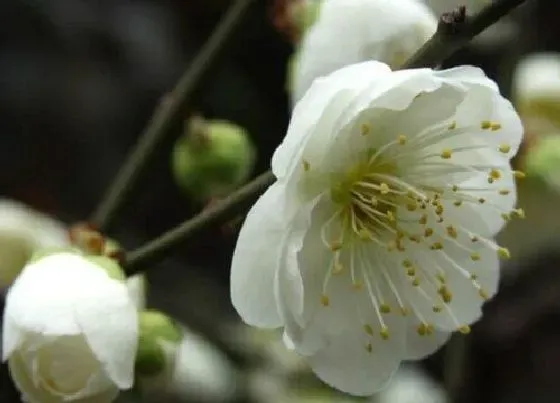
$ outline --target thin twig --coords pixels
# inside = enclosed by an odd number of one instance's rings
[[[527,0],[496,0],[472,16],[466,15],[466,8],[463,6],[449,13],[444,13],[440,18],[437,31],[429,41],[405,63],[404,68],[436,67],[443,61],[448,58],[458,50],[466,45],[476,36],[495,23],[514,9]]]
[[[237,0],[228,10],[216,29],[178,82],[172,92],[165,96],[159,104],[145,130],[141,135],[139,140],[120,170],[93,215],[91,221],[102,231],[106,231],[111,224],[116,214],[125,202],[141,175],[146,171],[149,158],[162,142],[183,111],[191,94],[197,89],[203,75],[208,69],[220,52],[250,5],[255,0]]]
[[[275,178],[272,172],[268,171],[230,195],[222,201],[212,205],[191,219],[186,221],[177,227],[155,239],[143,246],[127,255],[125,261],[125,268],[127,275],[131,275],[139,271],[143,267],[160,259],[166,255],[168,251],[199,231],[215,223],[226,221],[237,214],[244,213],[260,194],[273,183]]]
[[[274,180],[274,175],[269,171],[244,186],[227,198],[216,204],[189,220],[138,249],[131,252],[127,257],[126,270],[128,274],[136,273],[143,267],[160,259],[170,250],[204,228],[220,221],[226,221],[243,211],[243,206],[249,206]],[[526,0],[499,0],[489,5],[473,17],[467,17],[465,8],[461,7],[451,13],[446,13],[441,16],[437,32],[405,65],[406,68],[430,67],[439,63],[448,57],[475,36]]]

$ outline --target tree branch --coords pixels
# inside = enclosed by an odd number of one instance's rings
[[[129,254],[125,269],[128,274],[132,274],[163,257],[170,250],[175,246],[183,242],[200,230],[219,221],[227,221],[247,208],[274,180],[273,174],[268,171],[235,192],[230,196],[177,227]],[[465,7],[461,7],[450,13],[444,13],[440,18],[437,31],[429,41],[413,56],[405,63],[404,68],[434,67],[465,45],[474,37],[526,0],[498,0],[482,9],[478,14],[471,17],[467,17]]]
[[[105,232],[111,224],[116,214],[124,203],[141,176],[146,170],[149,158],[162,142],[175,122],[182,117],[181,113],[184,109],[191,94],[197,89],[201,79],[231,36],[234,29],[240,22],[244,13],[254,0],[237,0],[228,10],[211,36],[197,55],[195,59],[179,80],[172,92],[165,96],[156,109],[149,123],[123,165],[91,218],[92,223],[101,231]]]
[[[466,7],[462,6],[451,12],[442,14],[439,20],[437,31],[427,43],[420,49],[404,64],[403,68],[437,67],[441,62],[450,57],[454,53],[466,45],[476,36],[495,23],[514,9],[527,0],[495,0],[473,16],[468,16],[466,12]]]
[[[129,253],[125,259],[125,270],[128,276],[137,272],[147,265],[155,262],[165,256],[169,250],[181,243],[190,236],[204,228],[216,223],[226,221],[238,214],[243,213],[251,206],[257,197],[261,194],[274,182],[275,178],[271,171],[267,171],[246,185],[234,192],[222,201],[210,206],[194,217],[186,221],[177,227],[155,239],[140,248]]]

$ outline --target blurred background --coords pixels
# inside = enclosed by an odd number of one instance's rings
[[[227,0],[1,0],[0,9],[0,196],[21,201],[68,224],[88,219],[163,95],[170,90],[208,37],[231,1]],[[512,403],[560,401],[560,273],[558,191],[549,181],[530,178],[520,186],[520,204],[527,212],[527,220],[512,223],[502,235],[504,243],[511,248],[513,259],[505,264],[501,292],[486,305],[484,317],[460,343],[454,341],[433,356],[404,372],[394,386],[402,391],[374,398],[386,402],[448,402]],[[123,401],[172,402],[259,402],[344,401],[352,400],[325,387],[310,374],[305,364],[284,350],[277,334],[262,333],[242,326],[229,302],[229,266],[238,228],[231,226],[210,229],[177,249],[167,260],[148,270],[148,306],[165,311],[187,327],[211,354],[192,355],[191,364],[205,380],[169,394],[159,391],[122,397]],[[282,2],[256,0],[191,99],[185,118],[194,112],[207,118],[225,119],[246,128],[257,152],[252,176],[267,170],[272,153],[283,137],[289,120],[290,106],[286,90],[287,62],[295,47],[282,19]],[[467,63],[478,65],[499,83],[505,95],[512,95],[514,71],[524,55],[537,52],[560,52],[560,3],[556,0],[529,0],[525,6],[444,64],[448,66]],[[169,163],[174,140],[184,131],[180,123],[150,165],[149,172],[122,211],[111,234],[129,249],[158,235],[204,208],[204,203],[187,196],[174,181]],[[0,402],[20,401],[4,367],[0,377]],[[517,163],[522,167],[539,130],[532,130]],[[438,11],[453,1],[429,2]],[[458,346],[450,355],[445,351]]]

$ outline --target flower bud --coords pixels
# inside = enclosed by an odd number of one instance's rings
[[[322,3],[317,20],[302,39],[299,49],[298,61],[293,66],[293,84],[291,93],[293,105],[300,100],[316,79],[327,75],[343,67],[368,60],[376,60],[388,64],[394,69],[398,68],[430,38],[437,28],[437,19],[428,7],[420,1],[413,0],[386,1],[382,0],[329,0]]]
[[[540,138],[531,148],[528,153],[525,160],[525,172],[531,177],[538,177],[542,179],[549,185],[560,192],[560,137],[557,135],[550,135]]]
[[[182,338],[182,334],[178,326],[167,316],[163,313],[155,310],[147,310],[140,313],[139,320],[139,327],[140,331],[138,349],[135,366],[137,375],[141,380],[141,387],[158,388],[166,387],[171,377],[175,362],[175,358],[177,347]]]
[[[247,133],[243,128],[232,123],[216,120],[206,121],[199,117],[194,117],[189,121],[187,132],[179,138],[175,145],[172,156],[172,171],[178,185],[189,195],[199,201],[206,201],[211,198],[224,196],[239,185],[246,181],[251,172],[255,158],[255,151]]]
[[[35,250],[44,247],[63,246],[68,244],[66,232],[64,225],[45,215],[30,208],[22,203],[7,199],[0,199],[0,287],[7,287],[13,282]]]
[[[519,62],[515,70],[513,80],[513,89],[516,106],[522,116],[526,130],[537,136],[550,133],[560,132],[560,55],[553,53],[538,53],[527,56]]]
[[[138,338],[138,322],[136,309],[122,280],[124,275],[114,260],[101,256],[88,257],[70,250],[65,252],[50,252],[40,251],[34,255],[7,293],[3,324],[2,344],[3,360],[8,362],[11,375],[24,400],[32,403],[73,401],[80,402],[93,401],[102,403],[114,401],[120,390],[132,388],[134,376],[134,362]]]

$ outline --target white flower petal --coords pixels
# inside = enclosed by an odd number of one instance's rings
[[[303,245],[311,217],[312,212],[321,211],[315,207],[321,202],[320,198],[306,205],[294,220],[294,224],[289,230],[282,255],[281,266],[276,275],[274,292],[278,305],[279,312],[285,329],[283,337],[286,345],[289,349],[296,349],[300,354],[311,355],[324,345],[326,341],[320,327],[308,327],[308,319],[305,315],[305,305],[304,294],[310,295],[315,293],[310,289],[304,289],[303,278],[301,274],[298,259],[298,255]],[[307,285],[317,291],[315,282]]]
[[[295,105],[286,136],[275,152],[272,159],[272,170],[277,178],[281,179],[290,174],[302,163],[302,154],[304,149],[310,149],[319,154],[328,145],[329,139],[337,134],[333,127],[339,119],[349,101],[355,97],[357,91],[363,89],[365,77],[369,76],[382,78],[390,73],[389,67],[381,63],[375,62],[360,63],[335,72],[314,82],[303,98]],[[317,132],[322,136],[318,139]],[[310,141],[312,146],[308,145]]]
[[[448,332],[430,329],[430,334],[424,333],[426,329],[422,327],[421,321],[411,319],[407,328],[407,336],[405,352],[402,360],[419,360],[434,353],[448,341],[452,332]]]
[[[371,352],[367,351],[366,346],[370,341],[361,328],[357,327],[343,329],[338,336],[331,339],[327,347],[308,359],[311,367],[318,377],[328,384],[344,392],[355,395],[368,396],[378,391],[387,385],[389,381],[398,368],[401,360],[402,351],[395,351],[384,345],[385,341],[379,341],[372,343]]]
[[[2,327],[2,361],[5,362],[11,355],[21,344],[23,340],[24,335],[20,328],[17,326],[16,322],[6,315],[6,310],[4,310],[4,315]]]
[[[108,374],[118,387],[122,389],[127,389],[132,387],[134,380],[134,368],[138,339],[138,320],[136,307],[129,297],[125,284],[114,282],[110,286],[106,286],[102,296],[94,291],[84,295],[85,299],[74,307],[76,321],[83,332],[92,350],[99,360],[103,363]]]
[[[472,177],[468,180],[457,185],[461,189],[480,189],[476,191],[469,191],[467,190],[461,193],[469,195],[472,202],[465,202],[459,206],[455,206],[452,200],[445,200],[441,202],[447,212],[448,222],[473,234],[489,237],[492,237],[500,231],[507,222],[502,216],[502,213],[508,213],[513,210],[517,201],[517,195],[514,178],[513,174],[510,167],[506,165],[503,169],[499,169],[502,177],[491,184],[488,183],[488,173],[482,173]],[[477,202],[481,198],[485,199],[484,203]]]
[[[270,187],[259,199],[248,214],[239,235],[232,260],[230,283],[232,303],[244,321],[254,326],[274,328],[283,325],[277,309],[273,291],[274,277],[280,263],[280,254],[285,233],[290,225],[290,212],[284,196],[284,185],[277,182]]]
[[[493,145],[497,153],[500,146],[507,145],[511,150],[503,154],[506,161],[517,153],[523,136],[523,126],[519,116],[509,101],[501,96],[497,90],[494,82],[486,78],[486,82],[464,81],[462,83],[469,86],[470,89],[463,103],[458,109],[455,118],[458,127],[463,128],[469,128],[470,137],[483,139],[489,144]],[[486,121],[500,125],[498,129],[494,130],[482,129],[481,124]]]

